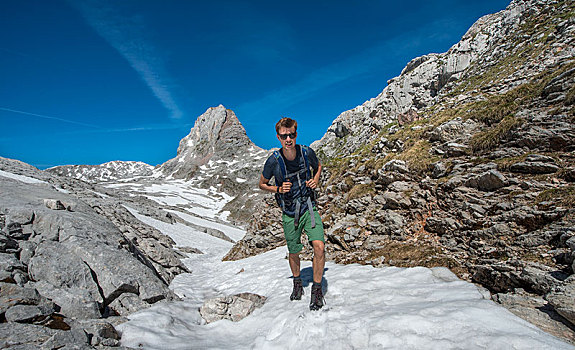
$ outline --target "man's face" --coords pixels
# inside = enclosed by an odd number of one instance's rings
[[[294,127],[290,128],[282,127],[279,129],[279,133],[277,136],[278,139],[282,145],[283,149],[290,149],[295,147],[297,135]],[[285,139],[282,138],[285,137]]]

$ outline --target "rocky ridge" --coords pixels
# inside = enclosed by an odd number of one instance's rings
[[[87,182],[98,183],[100,182],[115,181],[141,176],[148,176],[152,175],[154,167],[143,162],[129,161],[113,161],[97,165],[72,165],[58,166],[46,169],[47,172],[61,176],[73,178]]]
[[[141,162],[114,161],[98,165],[67,165],[45,169],[49,173],[80,180],[90,183],[103,185],[107,182],[130,180],[136,178],[142,183],[152,183],[166,179],[181,179],[197,187],[222,192],[234,199],[223,209],[231,213],[228,220],[243,227],[251,220],[252,208],[265,197],[256,187],[262,167],[270,152],[257,147],[248,137],[243,127],[234,112],[221,105],[208,109],[196,119],[195,123],[189,134],[180,141],[177,152],[177,156],[155,167]]]
[[[343,263],[358,263],[379,266],[446,266],[463,278],[488,288],[496,301],[542,329],[575,343],[575,244],[574,188],[575,110],[575,6],[571,1],[513,1],[504,11],[481,18],[448,53],[428,55],[412,60],[398,77],[391,80],[381,94],[364,104],[339,116],[322,139],[312,145],[321,156],[324,167],[319,201],[326,228],[328,259]],[[271,224],[277,215],[272,200],[261,203],[244,239],[238,242],[225,259],[236,259],[262,252],[282,243],[281,226]]]
[[[351,110],[344,112],[336,118],[323,137],[312,146],[330,157],[345,154],[350,155],[364,145],[377,139],[391,125],[401,125],[416,120],[434,106],[443,105],[447,102],[460,103],[484,98],[485,94],[496,94],[503,93],[528,81],[537,75],[554,68],[560,62],[572,58],[575,50],[573,43],[573,26],[569,1],[530,1],[513,0],[506,10],[480,18],[467,32],[458,43],[442,54],[430,54],[413,59],[408,63],[399,76],[388,81],[388,85],[378,96]]]

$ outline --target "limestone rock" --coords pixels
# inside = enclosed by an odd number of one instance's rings
[[[477,188],[483,191],[493,191],[503,187],[506,185],[506,179],[504,175],[499,172],[495,170],[491,170],[472,178],[469,180],[468,185],[469,186]]]
[[[162,299],[170,300],[177,297],[168,289],[167,282],[173,275],[166,274],[163,265],[152,263],[150,257],[131,244],[114,223],[123,219],[131,228],[136,225],[133,216],[125,220],[127,211],[114,210],[110,200],[99,196],[88,184],[72,179],[64,180],[47,175],[17,162],[0,158],[0,167],[22,176],[26,181],[0,176],[0,274],[1,280],[10,283],[0,283],[0,314],[4,322],[0,328],[0,347],[15,346],[22,348],[90,348],[94,346],[119,346],[118,333],[111,334],[113,326],[96,327],[88,338],[84,329],[70,327],[73,319],[82,320],[99,319],[104,315],[136,312]],[[170,268],[183,264],[173,259],[177,254],[162,250],[160,261]],[[126,294],[135,297],[129,308],[113,308]],[[169,247],[174,243],[154,234],[145,237],[150,244],[153,238],[164,247]],[[135,230],[143,235],[150,233],[141,222]],[[66,191],[57,191],[48,181],[66,187]],[[27,180],[29,176],[37,176],[45,181]],[[16,337],[9,332],[30,333]],[[108,214],[115,222],[107,219]],[[160,276],[159,269],[166,278]],[[54,331],[47,327],[58,329]]]
[[[546,298],[559,314],[571,322],[572,325],[575,325],[575,279],[571,278],[564,286],[557,287],[554,291],[546,295]]]
[[[235,322],[239,321],[249,315],[257,308],[261,307],[265,302],[267,298],[266,297],[251,293],[241,293],[235,295],[210,299],[205,301],[200,309],[200,313],[203,319],[208,323],[214,322],[223,319],[227,319]]]
[[[77,329],[72,330],[63,332],[58,332],[41,345],[42,347],[48,349],[56,349],[65,348],[68,346],[72,346],[76,349],[90,349],[87,335],[84,331]]]
[[[54,210],[64,210],[67,208],[66,207],[60,200],[54,199],[44,199],[44,205],[48,208]]]
[[[20,347],[26,349],[25,346],[30,346],[27,348],[31,349],[35,347],[38,348],[55,334],[59,331],[52,329],[36,325],[16,323],[0,323],[0,348]]]
[[[41,323],[47,319],[51,314],[55,312],[55,309],[52,303],[48,303],[43,305],[25,305],[19,304],[8,308],[5,313],[5,317],[8,322],[31,323]]]
[[[64,245],[51,241],[44,241],[38,248],[35,255],[31,260],[29,266],[29,273],[34,280],[46,282],[58,289],[66,289],[75,288],[86,292],[86,295],[89,299],[102,304],[104,300],[99,291],[97,282],[93,278],[91,269],[80,258]]]

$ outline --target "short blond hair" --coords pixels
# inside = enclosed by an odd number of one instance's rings
[[[280,127],[281,128],[283,127],[288,128],[294,128],[294,131],[297,131],[297,121],[294,120],[288,117],[284,117],[277,122],[275,127],[276,129],[276,133],[279,134]]]

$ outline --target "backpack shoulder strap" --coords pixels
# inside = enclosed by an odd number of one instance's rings
[[[300,145],[301,153],[302,153],[302,157],[306,171],[307,180],[312,178],[310,168],[309,160],[308,155],[309,147],[305,145]]]
[[[287,172],[287,169],[284,161],[283,158],[278,150],[273,151],[273,155],[277,161],[280,169],[280,171],[284,181],[285,181],[286,176]]]

